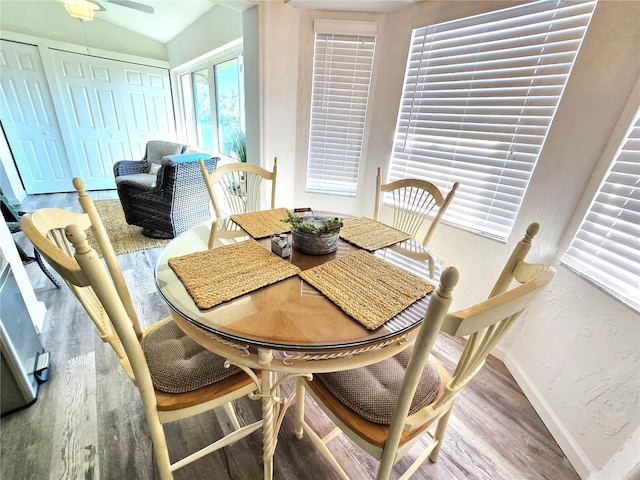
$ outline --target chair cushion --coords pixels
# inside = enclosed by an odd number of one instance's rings
[[[151,163],[161,164],[162,157],[169,155],[180,154],[184,150],[185,146],[177,143],[164,141],[149,141],[147,144],[146,155],[145,159]]]
[[[315,374],[315,378],[319,379],[338,400],[365,419],[374,423],[386,425],[390,424],[397,401],[407,365],[412,351],[411,347],[391,358],[365,367],[338,372],[321,374]],[[440,386],[440,376],[435,366],[429,360],[422,373],[409,412],[409,416],[431,403],[435,398]]]
[[[139,174],[123,175],[119,176],[115,178],[116,184],[118,185],[124,183],[131,184],[140,188],[146,189],[150,189],[156,186],[157,173],[152,174],[150,173],[137,173]]]
[[[241,371],[237,366],[225,367],[223,358],[205,349],[185,334],[171,319],[151,331],[142,339],[142,346],[148,365],[154,387],[158,390],[169,393],[182,393],[195,390],[222,380]]]

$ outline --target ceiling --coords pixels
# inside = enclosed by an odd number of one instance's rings
[[[154,13],[150,14],[109,2],[109,0],[94,0],[106,10],[96,12],[96,18],[136,32],[163,43],[167,43],[215,5],[218,4],[238,11],[242,11],[253,6],[253,2],[241,0],[134,0],[138,3],[153,7]]]
[[[423,0],[289,0],[285,0],[290,5],[300,9],[328,10],[331,11],[344,11],[365,12],[382,13],[392,11],[413,3],[416,3]]]
[[[260,0],[135,0],[135,2],[153,7],[154,13],[150,14],[110,2],[109,0],[94,0],[105,9],[97,12],[95,18],[135,32],[163,43],[167,43],[215,5],[220,5],[241,12],[255,5]],[[283,0],[291,6],[302,9],[365,12],[383,13],[397,9],[420,0]],[[39,0],[19,0],[33,4],[36,9]],[[51,2],[57,2],[63,8],[61,0],[45,0]],[[9,0],[0,0],[6,6],[12,2]]]

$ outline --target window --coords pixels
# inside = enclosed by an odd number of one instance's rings
[[[357,187],[365,128],[365,124],[375,45],[376,25],[363,22],[348,22],[317,20],[314,25],[315,38],[307,178],[306,190],[310,192],[355,196]]]
[[[211,108],[210,87],[208,69],[201,69],[203,70],[191,73],[191,84],[193,91],[193,107],[195,114],[195,125],[198,145],[205,148],[214,149]]]
[[[244,139],[242,72],[242,58],[238,52],[228,52],[226,54],[189,68],[181,69],[179,76],[181,115],[188,143],[205,149],[209,149],[230,156],[242,156],[244,151],[243,145],[238,145],[239,139]]]
[[[562,263],[631,306],[640,312],[640,109],[639,109],[613,160],[569,248],[562,259]]]
[[[235,138],[242,132],[240,117],[239,85],[240,71],[238,58],[233,59],[216,65],[214,65],[215,91],[215,101],[217,116],[217,120],[218,144],[221,152],[225,153],[235,151]]]
[[[594,7],[595,2],[543,1],[417,29],[413,33],[395,136],[388,181],[410,177],[427,179],[447,192],[457,180],[461,185],[443,218],[446,222],[505,242],[509,235]]]

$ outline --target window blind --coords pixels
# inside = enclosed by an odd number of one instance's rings
[[[371,27],[360,21],[354,28],[358,34],[347,34],[340,31],[345,29],[321,28],[336,22],[316,23],[322,31],[316,31],[315,36],[307,181],[306,190],[312,192],[355,196],[357,187],[374,53],[375,43],[375,24]]]
[[[562,259],[562,263],[605,289],[640,312],[640,109],[639,109],[595,196],[587,213],[569,248]]]
[[[530,178],[596,2],[543,1],[417,29],[413,32],[390,165],[388,182],[409,177],[428,179],[447,192],[457,180],[461,184],[443,219],[448,223],[504,241],[508,238]]]

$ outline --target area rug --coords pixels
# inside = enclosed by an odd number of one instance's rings
[[[112,200],[97,200],[94,202],[97,210],[103,222],[108,236],[117,255],[143,250],[161,247],[167,244],[170,240],[147,238],[140,231],[140,227],[136,226],[128,225],[125,220],[124,214],[119,199]],[[100,254],[94,239],[89,238],[89,242]]]

